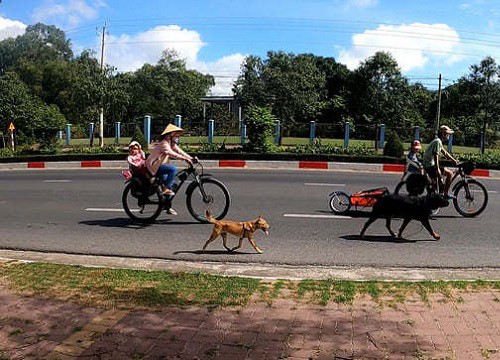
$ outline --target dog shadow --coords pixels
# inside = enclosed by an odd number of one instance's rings
[[[129,218],[111,218],[109,219],[101,219],[80,221],[79,224],[91,226],[95,226],[117,228],[138,229],[142,229],[147,228],[153,225],[169,224],[176,225],[190,225],[201,224],[200,222],[190,221],[177,221],[170,219],[158,220],[154,222],[150,223],[141,223],[135,222]]]
[[[217,250],[204,250],[206,251],[200,250],[196,250],[194,251],[177,251],[172,254],[175,255],[184,254],[205,255],[230,255],[234,256],[239,255],[247,255],[252,254],[251,252],[237,251]]]
[[[358,235],[345,235],[340,237],[345,240],[354,241],[378,242],[383,242],[398,243],[402,244],[407,243],[413,243],[425,241],[430,241],[434,242],[436,240],[430,239],[417,239],[419,240],[411,239],[404,239],[406,238],[401,239],[395,238],[389,235],[385,236],[375,235],[365,235],[363,238]]]

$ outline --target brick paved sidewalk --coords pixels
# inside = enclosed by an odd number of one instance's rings
[[[326,306],[297,303],[290,300],[277,300],[272,306],[262,303],[253,303],[241,309],[212,310],[196,308],[167,308],[161,311],[136,311],[83,308],[68,302],[17,296],[4,287],[0,287],[0,359],[135,359],[401,359],[500,359],[500,309],[498,292],[463,293],[453,302],[434,295],[427,304],[416,298],[411,298],[395,307],[381,307],[371,301],[359,300],[350,305],[330,304]]]

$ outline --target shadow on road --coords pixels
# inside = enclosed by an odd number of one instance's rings
[[[239,255],[243,255],[254,254],[250,252],[233,251],[221,250],[204,250],[206,251],[201,250],[197,250],[195,251],[177,251],[172,254],[174,255],[185,254],[206,255],[234,255],[232,256]]]
[[[79,224],[87,225],[92,226],[111,227],[120,228],[139,229],[146,228],[153,225],[169,224],[176,225],[191,225],[200,224],[199,222],[189,221],[173,221],[169,219],[159,220],[150,224],[143,224],[134,222],[128,218],[109,218],[111,219],[106,219],[90,220],[80,221]]]
[[[388,235],[389,236],[374,236],[366,235],[362,238],[358,235],[344,235],[346,236],[341,236],[340,238],[351,241],[356,241],[377,242],[381,242],[402,243],[400,244],[408,243],[412,243],[424,241],[436,241],[432,239],[420,239],[416,240],[412,239],[413,240],[407,239],[398,239]]]

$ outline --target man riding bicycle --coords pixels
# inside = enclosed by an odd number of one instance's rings
[[[441,153],[446,158],[452,160],[456,165],[458,162],[449,152],[444,149],[443,141],[448,140],[449,136],[453,133],[452,129],[445,125],[442,125],[439,129],[438,137],[431,141],[431,142],[425,151],[423,157],[423,163],[424,169],[431,179],[438,182],[440,193],[444,194],[449,198],[454,197],[448,193],[451,183],[453,172],[450,170],[440,166],[439,161],[439,157]],[[444,187],[441,178],[444,173],[445,179]]]

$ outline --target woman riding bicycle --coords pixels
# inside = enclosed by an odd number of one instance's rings
[[[445,125],[442,125],[439,129],[438,137],[431,141],[431,142],[425,151],[423,157],[423,165],[425,171],[431,179],[439,184],[440,193],[445,194],[449,199],[454,197],[448,193],[452,180],[453,172],[450,170],[440,166],[439,161],[439,157],[441,153],[446,158],[452,160],[456,165],[458,162],[449,152],[444,149],[443,141],[448,140],[449,136],[453,133],[452,129]],[[444,173],[445,179],[444,187],[441,181],[441,177]]]
[[[146,165],[150,173],[159,179],[163,183],[162,195],[167,196],[175,195],[174,189],[172,189],[176,175],[178,171],[177,167],[169,163],[170,158],[180,159],[185,161],[192,165],[195,159],[181,149],[178,144],[178,138],[184,134],[184,130],[170,123],[160,135],[156,144],[146,161]],[[166,211],[170,214],[176,214],[175,210],[171,208]]]

